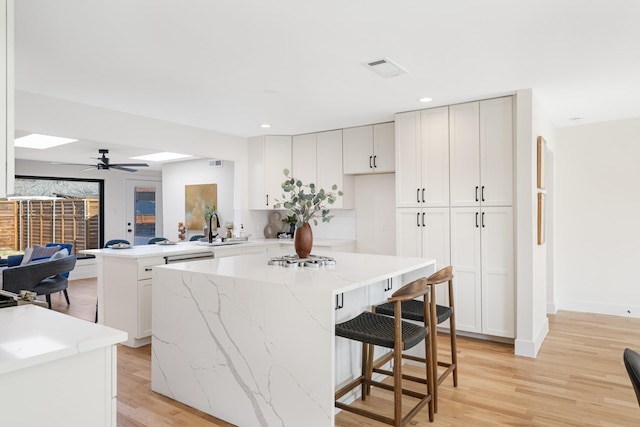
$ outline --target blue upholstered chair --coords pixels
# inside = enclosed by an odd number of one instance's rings
[[[73,246],[72,244],[62,243],[56,243],[50,242],[45,244],[45,247],[52,247],[59,246],[63,249],[67,249],[68,255],[72,255]],[[65,273],[61,274],[61,276],[68,279],[69,275],[69,271]]]
[[[50,261],[43,260],[4,269],[2,272],[3,276],[3,289],[14,293],[18,293],[22,290],[26,290],[34,292],[38,295],[45,295],[49,308],[51,308],[51,301],[50,294],[61,291],[65,293],[64,294],[67,304],[71,304],[67,292],[68,282],[67,278],[62,277],[62,273],[71,271],[75,266],[76,260],[76,256],[69,256]]]
[[[194,235],[190,237],[190,241],[197,241],[201,239],[202,238],[207,237],[204,235]]]
[[[150,239],[149,240],[147,244],[155,244],[155,243],[167,240],[166,238],[162,237],[154,237]]]

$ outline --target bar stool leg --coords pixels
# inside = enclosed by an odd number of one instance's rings
[[[431,354],[432,352],[431,364],[432,370],[431,377],[433,381],[433,389],[432,391],[434,411],[436,414],[438,410],[438,384],[439,386],[438,377],[438,356],[437,333],[437,321],[436,298],[436,289],[435,285],[430,285],[430,295],[429,300],[430,308],[429,312],[430,316],[429,319],[430,319],[428,327],[431,340]],[[426,315],[424,319],[427,319]]]

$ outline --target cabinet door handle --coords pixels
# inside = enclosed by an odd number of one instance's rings
[[[478,220],[478,214],[479,216],[478,212],[476,212],[475,217],[475,223],[476,221],[475,225],[477,229],[479,227]]]
[[[374,155],[373,158],[373,167],[376,168],[377,168],[376,159],[377,159],[377,155]]]
[[[267,193],[266,198],[266,205],[268,208],[269,204],[269,197]]]
[[[479,201],[478,196],[478,191],[479,187],[477,185],[475,188],[475,201],[477,202]]]
[[[150,267],[145,267],[144,271],[147,272],[152,271],[152,268]]]
[[[485,226],[484,217],[485,219],[485,212],[482,212],[482,218],[481,220],[482,228],[486,227]]]
[[[481,201],[484,202],[485,200],[484,196],[484,192],[485,186],[482,186],[481,189]]]
[[[340,309],[344,307],[344,293],[339,293],[341,294],[336,295],[336,299],[335,310],[336,310]]]
[[[422,216],[422,226],[424,227],[426,226],[425,221],[425,214],[423,211]]]
[[[425,188],[422,188],[422,203],[425,203]]]
[[[419,204],[420,202],[420,191],[419,187],[416,191],[416,199]]]
[[[369,159],[369,165],[372,170],[373,168],[372,162],[373,160],[373,156],[370,156]]]
[[[420,213],[417,213],[416,222],[418,227],[420,227]]]

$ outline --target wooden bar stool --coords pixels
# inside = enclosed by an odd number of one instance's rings
[[[437,412],[438,404],[437,399],[439,386],[449,374],[453,372],[453,385],[457,388],[458,381],[457,370],[458,366],[457,358],[453,280],[453,269],[451,265],[432,274],[427,280],[430,287],[430,322],[425,322],[423,301],[417,300],[412,300],[401,303],[402,318],[422,322],[429,327],[432,343],[432,364],[434,383],[433,393],[434,407],[434,412]],[[450,340],[451,362],[438,360],[437,343],[437,325],[447,320],[450,324]],[[436,286],[443,283],[448,283],[449,306],[436,305]],[[395,316],[395,304],[386,303],[374,307],[373,311],[378,314]],[[429,360],[405,354],[403,358],[429,364]],[[380,364],[386,361],[380,360],[374,367],[374,372],[378,372]],[[438,375],[438,366],[446,367],[445,371]]]
[[[416,392],[402,387],[402,352],[424,341],[426,360],[430,361],[432,340],[428,339],[429,330],[424,326],[402,321],[401,316],[391,317],[370,312],[364,312],[354,318],[335,326],[335,335],[362,342],[362,371],[360,376],[335,393],[335,406],[342,409],[398,427],[405,425],[428,403],[429,420],[433,422],[434,414],[432,393],[433,383],[431,364],[427,363],[425,371],[426,393]],[[394,415],[390,417],[337,401],[354,388],[361,386],[361,400],[366,400],[367,388],[373,385],[394,392]],[[386,374],[393,376],[394,381],[393,385],[373,380],[372,376],[373,350],[376,345],[393,349],[387,360],[393,357],[393,371]],[[421,278],[404,286],[393,294],[388,303],[396,305],[400,314],[401,303],[421,296],[426,299],[430,289],[426,278]],[[419,399],[417,404],[412,407],[406,415],[402,416],[402,394]],[[429,304],[423,304],[423,316],[429,317]]]

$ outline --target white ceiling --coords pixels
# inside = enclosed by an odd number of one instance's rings
[[[640,57],[638,53],[640,2],[635,0],[395,0],[236,0],[15,0],[16,54],[16,89],[242,136],[265,134],[296,134],[392,120],[394,113],[505,94],[531,87],[557,127],[640,116]],[[408,70],[409,74],[383,80],[362,64],[384,57],[390,58]],[[416,100],[426,95],[434,99],[431,104],[420,104]],[[260,123],[271,123],[269,131],[259,128]]]

